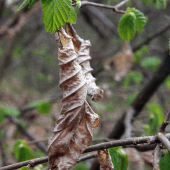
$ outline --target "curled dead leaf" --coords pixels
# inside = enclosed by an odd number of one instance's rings
[[[80,65],[82,68],[82,70],[85,75],[86,80],[87,84],[87,94],[91,97],[93,101],[97,101],[103,97],[103,90],[98,87],[95,82],[96,80],[92,75],[91,73],[93,69],[91,68],[90,63],[91,57],[89,53],[91,44],[89,40],[84,40],[79,37],[74,29],[70,23],[67,23],[66,26],[66,30],[69,35],[73,37],[73,42],[75,50],[78,54],[78,56],[77,60]]]
[[[120,81],[130,70],[133,64],[133,52],[132,50],[129,42],[125,41],[122,48],[122,51],[118,53],[114,56],[113,57],[113,63],[115,67],[115,74],[114,78],[116,81]]]
[[[106,149],[102,150],[98,150],[98,157],[100,165],[100,170],[113,170],[114,168],[113,164],[111,160],[111,157],[108,150]]]
[[[62,107],[59,118],[57,121],[54,129],[48,143],[48,151],[47,151],[49,158],[49,169],[53,170],[57,168],[60,170],[66,170],[70,168],[77,163],[81,154],[86,148],[86,147],[90,145],[92,141],[92,133],[94,126],[98,124],[99,118],[97,114],[93,111],[89,105],[86,100],[87,90],[87,85],[85,77],[81,67],[77,61],[77,54],[74,49],[73,43],[71,37],[65,33],[64,29],[60,29],[59,34],[56,31],[56,39],[60,45],[58,53],[60,73],[60,83],[59,85],[63,92]]]

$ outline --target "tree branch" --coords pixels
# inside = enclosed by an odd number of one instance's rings
[[[170,57],[167,51],[166,57],[163,60],[161,64],[157,70],[154,74],[152,78],[148,84],[146,84],[146,85],[139,93],[132,104],[131,105],[131,106],[134,110],[134,117],[136,117],[140,112],[151,97],[159,87],[164,81],[166,78],[170,73]],[[125,116],[126,114],[124,113],[122,117],[118,120],[114,127],[112,132],[109,134],[108,138],[119,139],[122,135],[124,132],[125,128],[124,124]]]
[[[160,149],[160,144],[157,144],[157,145],[153,153],[153,170],[159,170],[158,157],[158,153]]]
[[[96,3],[87,1],[83,1],[81,2],[81,6],[89,5],[92,6],[104,8],[108,9],[112,9],[114,12],[119,13],[125,13],[125,11],[119,10],[117,9],[119,8],[129,1],[130,0],[125,0],[121,2],[115,6],[108,5]]]
[[[159,132],[165,132],[165,129],[168,124],[169,124],[170,115],[170,111],[169,109],[168,113],[167,113],[165,118],[159,129]]]
[[[130,138],[119,140],[107,142],[87,147],[85,151],[82,153],[85,153],[100,150],[107,149],[113,147],[122,146],[131,145],[135,145],[143,143],[147,143],[152,144],[159,143],[159,139],[158,141],[157,136],[147,136],[143,137],[138,137]],[[32,166],[38,165],[39,164],[46,163],[48,161],[48,157],[41,157],[43,158],[38,158],[22,162],[14,164],[0,168],[0,170],[11,170],[20,168],[29,164]],[[95,155],[91,155],[87,156],[81,157],[79,161],[81,161],[87,159],[87,157],[92,158],[90,157],[95,157]],[[170,133],[169,133],[165,135],[170,141]]]
[[[170,155],[170,142],[169,141],[163,133],[158,133],[157,137],[161,143],[165,146],[169,153]]]

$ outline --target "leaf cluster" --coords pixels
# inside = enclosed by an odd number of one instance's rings
[[[137,31],[141,32],[146,24],[147,21],[143,13],[138,10],[134,8],[127,8],[126,12],[122,17],[119,22],[118,29],[119,34],[122,39],[129,41],[135,36],[136,31]]]

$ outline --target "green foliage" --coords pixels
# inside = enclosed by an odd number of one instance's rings
[[[132,93],[132,94],[128,96],[126,100],[129,105],[132,104],[132,103],[135,99],[137,95],[137,92],[136,92]]]
[[[33,102],[28,106],[33,107],[35,107],[38,111],[39,113],[46,114],[50,113],[52,105],[51,103],[45,100],[38,100]]]
[[[148,125],[144,125],[143,127],[146,133],[146,135],[153,135],[157,133],[158,126],[161,125],[164,119],[164,115],[160,106],[156,104],[149,104],[147,107],[148,111],[150,115],[149,119],[148,120]]]
[[[131,13],[127,13],[123,15],[119,22],[118,29],[118,30],[120,37],[124,39],[125,40],[130,41],[135,35],[135,20],[136,18],[134,13],[130,12]]]
[[[80,162],[81,163],[77,163],[73,168],[73,170],[88,170],[89,169],[84,163]]]
[[[126,12],[122,17],[119,22],[118,29],[118,30],[120,37],[124,39],[125,40],[130,41],[135,35],[136,30],[138,31],[142,31],[144,27],[146,24],[146,19],[144,15],[140,11],[133,8],[127,8]]]
[[[157,104],[148,104],[147,108],[148,106],[148,110],[150,114],[154,114],[157,115],[158,119],[158,122],[160,126],[164,120],[164,115],[161,107]]]
[[[167,8],[166,7],[167,0],[153,0],[153,3],[157,9],[163,8]]]
[[[141,47],[143,48],[141,48],[135,52],[134,57],[134,61],[135,63],[139,62],[139,60],[143,57],[141,56],[145,55],[149,53],[149,50],[147,46],[145,45],[143,46]]]
[[[42,0],[41,3],[42,3],[43,17],[43,23],[44,21],[46,31],[53,33],[56,31],[67,22],[75,23],[76,19],[76,15],[73,8],[72,8],[71,4],[71,0],[49,0],[51,1],[46,0]]]
[[[72,1],[70,0],[49,0],[51,1],[45,0],[41,0],[42,7],[43,13],[43,19],[42,19],[45,25],[46,32],[47,31],[51,33],[53,33],[56,31],[67,22],[74,23],[76,22],[76,14],[72,6],[71,5]],[[21,6],[19,7],[17,11],[18,11],[27,5],[29,5],[29,8],[35,3],[40,0],[25,0]],[[80,6],[82,4],[77,4],[77,6]]]
[[[30,169],[26,166],[23,167],[17,170],[28,170]]]
[[[154,72],[156,70],[159,65],[160,65],[161,61],[159,58],[153,57],[150,57],[143,59],[140,64],[141,64],[142,67],[149,68],[153,70]]]
[[[142,74],[134,71],[129,73],[128,73],[125,78],[123,82],[123,85],[126,89],[130,84],[130,82],[134,82],[136,84],[140,84],[143,78]]]
[[[153,4],[157,9],[164,8],[166,8],[167,0],[143,0],[143,2],[145,5],[149,5]]]
[[[170,158],[170,155],[166,149],[165,154],[165,156],[159,160],[159,164],[160,170],[169,170],[170,168],[170,160],[169,162]]]
[[[113,165],[114,165],[114,169],[117,170],[127,170],[129,162],[129,161],[127,153],[124,152],[122,148],[123,147],[112,147],[114,148],[110,148],[109,151],[112,161]]]
[[[13,150],[14,152],[15,157],[16,157],[19,162],[25,161],[31,159],[35,158],[34,157],[34,154],[32,150],[26,143],[24,140],[19,140],[15,142]]]
[[[20,113],[18,110],[11,107],[3,106],[5,107],[0,107],[0,123],[4,120],[5,116],[18,116]]]
[[[149,136],[151,135],[150,128],[150,126],[148,124],[144,124],[143,127],[144,130],[146,135]]]
[[[25,6],[29,5],[28,8],[29,8],[34,4],[40,0],[25,0],[17,10],[18,11],[25,7]]]
[[[146,19],[144,15],[142,14],[144,13],[142,13],[138,10],[137,9],[132,12],[135,14],[136,18],[136,30],[138,31],[142,31],[144,27],[146,24]]]
[[[38,164],[40,165],[35,166],[33,170],[41,170],[45,168],[42,164]]]
[[[167,88],[170,88],[170,76],[168,76],[165,81],[165,84]]]

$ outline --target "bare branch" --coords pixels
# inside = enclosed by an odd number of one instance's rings
[[[19,131],[21,132],[26,136],[32,141],[35,141],[36,140],[35,137],[25,130],[22,126],[17,119],[17,118],[10,116],[8,116],[8,118],[10,121],[12,123],[17,126]],[[39,148],[45,153],[46,153],[46,146],[42,143],[35,143],[35,145]]]
[[[158,133],[157,137],[162,144],[166,147],[170,155],[170,143],[166,136],[162,133]]]
[[[159,143],[159,141],[156,136],[148,136],[144,137],[138,137],[130,138],[119,140],[107,142],[87,147],[87,149],[82,153],[85,153],[100,150],[107,149],[113,147],[129,145],[135,145],[143,143],[147,143],[152,144]],[[45,163],[48,161],[48,157],[44,157],[42,158],[38,158],[22,162],[7,166],[0,168],[0,170],[11,170],[16,169],[21,167],[26,166],[29,164],[33,166],[40,164]],[[91,157],[89,158],[96,157],[91,155],[89,156],[80,157],[82,158],[78,161],[81,161],[87,159],[87,157]],[[165,135],[170,141],[170,133],[169,133]]]
[[[159,132],[165,132],[165,129],[168,124],[169,124],[170,114],[170,110],[169,110],[164,120],[159,129]]]
[[[96,3],[87,1],[83,1],[81,2],[81,6],[88,5],[98,7],[109,9],[112,9],[114,12],[119,13],[125,13],[125,11],[119,10],[117,9],[119,8],[125,4],[125,3],[129,1],[130,0],[125,0],[121,2],[115,6],[108,5]]]
[[[153,170],[159,170],[158,157],[158,153],[160,149],[160,144],[157,144],[157,145],[153,153]]]
[[[134,110],[131,106],[129,109],[127,109],[124,122],[125,130],[125,131],[122,137],[123,138],[131,137],[132,126],[131,122],[132,124],[133,115],[135,111]]]

